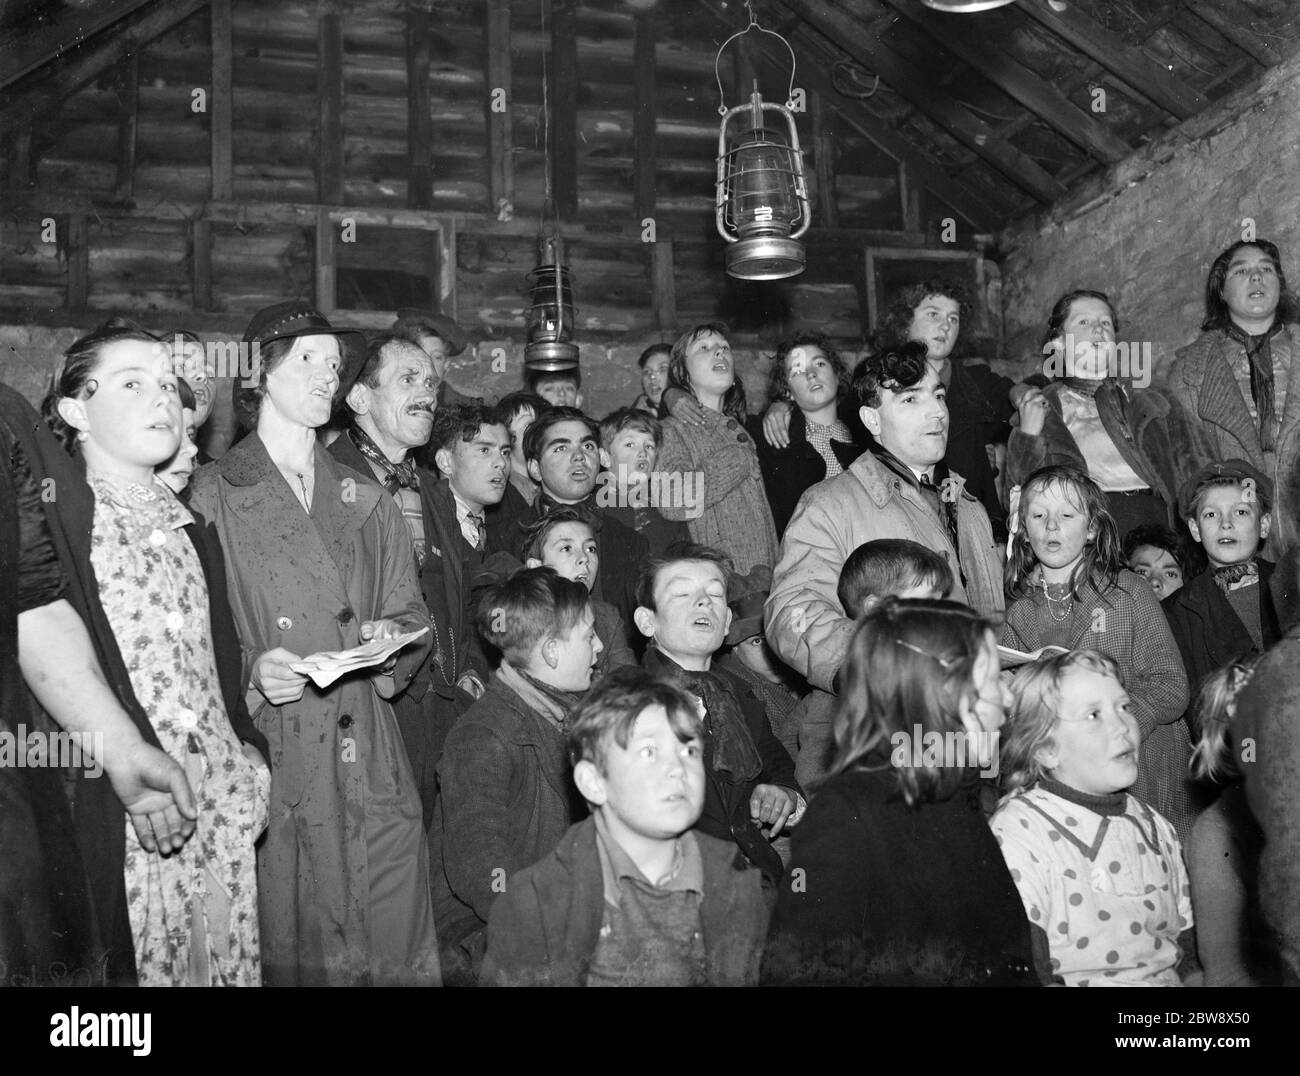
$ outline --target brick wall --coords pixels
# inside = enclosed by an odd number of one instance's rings
[[[1300,110],[1300,55],[1268,72],[1255,92],[1232,97],[1172,129],[1105,173],[1085,182],[1065,202],[1006,229],[1000,238],[1007,357],[1019,359],[1022,373],[1037,365],[1037,346],[1051,306],[1061,294],[1079,286],[1107,291],[1117,306],[1121,341],[1149,341],[1157,368],[1197,334],[1203,311],[1203,288],[1211,261],[1221,250],[1243,236],[1243,218],[1253,218],[1257,236],[1278,243],[1292,288],[1300,287],[1300,148],[1295,119]]]

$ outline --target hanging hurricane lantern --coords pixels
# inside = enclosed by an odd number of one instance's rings
[[[721,121],[718,141],[715,201],[717,231],[727,243],[726,270],[730,276],[748,280],[776,280],[798,275],[807,264],[803,245],[798,241],[810,225],[811,214],[798,135],[793,116],[795,65],[794,51],[783,36],[760,27],[750,8],[750,25],[724,41],[715,58],[715,73],[718,83]],[[727,109],[720,70],[720,59],[728,44],[753,30],[776,37],[791,54],[790,82],[785,106],[763,101],[756,79],[749,103]]]
[[[529,274],[529,305],[526,315],[525,367],[530,370],[550,372],[572,370],[579,365],[579,349],[573,338],[575,319],[572,289],[568,267],[563,265],[561,243],[557,234],[539,239],[539,262]]]

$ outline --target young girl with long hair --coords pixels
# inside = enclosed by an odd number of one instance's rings
[[[1048,645],[1103,651],[1116,661],[1126,683],[1143,745],[1143,757],[1132,793],[1172,821],[1181,835],[1189,834],[1194,812],[1187,769],[1191,743],[1183,716],[1189,696],[1182,660],[1165,617],[1147,582],[1124,566],[1118,533],[1099,486],[1078,468],[1063,465],[1042,468],[1028,476],[1021,491],[1017,526],[1005,575],[1007,611],[999,642],[1019,650],[1034,651]]]
[[[738,574],[748,574],[757,564],[776,565],[778,547],[774,521],[765,492],[759,461],[752,437],[744,430],[747,413],[744,385],[737,375],[725,325],[705,324],[686,332],[674,343],[669,369],[669,388],[686,391],[704,412],[698,425],[673,415],[663,422],[663,443],[655,470],[679,477],[663,488],[680,488],[693,492],[697,475],[703,478],[699,501],[659,504],[660,512],[668,519],[686,521],[692,541],[727,551]]]
[[[773,983],[886,985],[1035,985],[1028,922],[1012,880],[979,807],[980,771],[996,764],[996,740],[1008,698],[1000,680],[995,638],[989,621],[956,602],[889,598],[863,618],[850,644],[835,725],[835,750],[828,778],[793,834],[790,869],[778,893],[763,977]]]
[[[1125,791],[1137,777],[1141,750],[1137,716],[1116,660],[1095,650],[1083,649],[1044,658],[1019,670],[1012,686],[1013,702],[1002,749],[1002,784],[1009,791],[989,823],[1018,888],[1031,924],[1040,975],[1070,986],[1179,986],[1184,973],[1193,972],[1192,938],[1193,915],[1180,843],[1169,821]]]
[[[163,749],[183,764],[199,805],[196,836],[170,857],[146,850],[128,825],[125,860],[126,892],[140,985],[261,985],[255,842],[267,824],[270,773],[256,746],[240,743],[231,724],[216,654],[217,634],[224,627],[210,599],[208,576],[221,561],[197,532],[196,520],[154,473],[181,447],[182,407],[170,349],[145,331],[117,325],[75,341],[43,409],[51,428],[83,463],[94,501],[90,559],[103,608],[118,642],[133,689]]]

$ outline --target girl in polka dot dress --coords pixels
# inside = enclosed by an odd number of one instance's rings
[[[1013,706],[1002,747],[1002,780],[1011,794],[1002,800],[990,823],[1029,917],[1040,974],[1066,985],[1089,986],[1131,985],[1179,986],[1194,964],[1193,916],[1181,847],[1171,823],[1125,791],[1136,779],[1140,743],[1138,729],[1116,662],[1098,651],[1081,650],[1045,658],[1022,669],[1012,685]]]

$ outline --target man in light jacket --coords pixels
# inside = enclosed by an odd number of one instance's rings
[[[964,489],[964,479],[944,465],[948,428],[947,393],[938,375],[927,363],[924,343],[910,342],[863,359],[852,379],[861,419],[876,443],[840,475],[811,487],[803,496],[784,535],[770,595],[765,607],[768,641],[780,657],[819,688],[831,691],[855,625],[837,599],[837,583],[844,561],[861,543],[882,538],[911,539],[945,556],[957,580],[951,598],[964,602],[986,616],[1004,610],[1002,567],[985,508]]]

